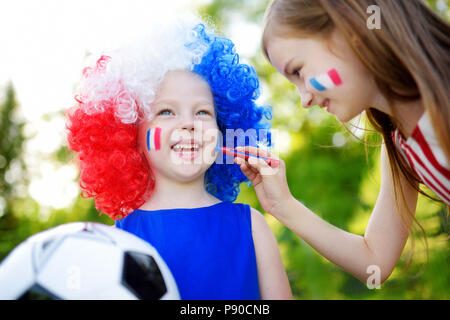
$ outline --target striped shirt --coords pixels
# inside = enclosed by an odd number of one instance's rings
[[[428,114],[425,112],[419,121],[417,125],[409,138],[405,139],[398,129],[392,132],[393,142],[408,164],[427,187],[431,190],[446,204],[450,206],[450,168],[448,159],[440,146],[437,139]]]

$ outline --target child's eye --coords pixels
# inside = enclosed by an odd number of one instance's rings
[[[211,115],[211,112],[207,110],[201,110],[197,112],[197,115]]]
[[[158,114],[159,115],[171,115],[174,113],[169,109],[165,109],[161,110]]]

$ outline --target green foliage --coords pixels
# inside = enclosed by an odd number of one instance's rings
[[[13,86],[10,84],[6,87],[4,100],[0,106],[0,237],[0,261],[4,258],[12,249],[31,235],[61,224],[77,221],[94,221],[112,225],[112,220],[105,215],[99,216],[92,200],[87,200],[79,197],[71,207],[58,210],[43,207],[29,196],[25,191],[28,184],[28,174],[24,159],[23,148],[26,137],[24,133],[25,123],[17,116],[18,104]],[[57,161],[66,163],[74,157],[68,150],[66,146],[61,146],[53,157]]]
[[[16,187],[17,186],[26,184],[25,165],[22,157],[24,138],[23,132],[24,122],[18,119],[17,112],[19,106],[17,102],[14,89],[10,82],[5,89],[4,101],[0,104],[0,233],[2,240],[0,243],[0,256],[10,250],[22,240],[17,235],[17,230],[25,230],[25,234],[29,234],[30,229],[26,226],[21,224],[19,219],[13,213],[13,202],[20,196]]]
[[[24,139],[23,132],[24,123],[19,120],[17,116],[18,104],[16,100],[14,88],[10,82],[5,91],[5,98],[0,107],[0,183],[1,197],[5,203],[4,211],[0,215],[9,213],[10,209],[10,203],[15,193],[14,185],[23,181],[25,175],[18,172],[19,167],[23,171],[25,166],[21,157]]]

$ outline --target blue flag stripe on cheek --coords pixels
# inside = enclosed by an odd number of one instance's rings
[[[311,78],[310,81],[311,85],[316,89],[319,91],[324,91],[327,89],[319,83],[315,78]]]

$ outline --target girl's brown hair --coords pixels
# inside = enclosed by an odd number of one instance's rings
[[[271,35],[283,37],[310,36],[328,39],[335,28],[342,32],[352,49],[362,62],[374,75],[378,89],[387,99],[391,105],[396,101],[415,101],[420,99],[429,115],[437,137],[447,158],[450,159],[450,26],[436,14],[421,0],[273,0],[266,11],[262,41],[263,51],[268,59],[267,44]],[[405,202],[400,182],[402,174],[418,192],[425,194],[419,187],[420,180],[398,152],[392,140],[392,133],[395,128],[402,130],[395,118],[395,110],[391,107],[394,118],[369,106],[366,112],[369,122],[383,137],[391,165],[394,187],[400,190],[401,199],[397,199],[397,207],[400,200]],[[381,29],[371,29],[367,28],[368,9],[372,4],[379,7],[381,15]],[[414,221],[423,229],[414,217],[414,212],[401,211],[400,216],[407,227]]]

